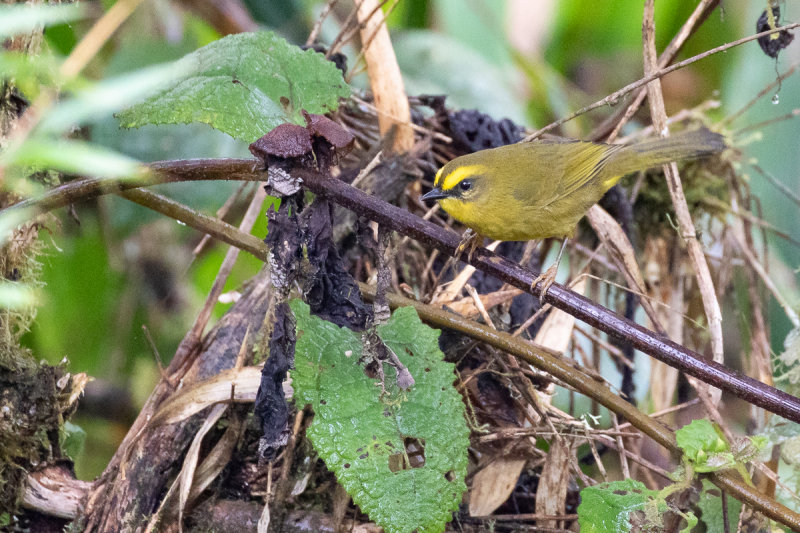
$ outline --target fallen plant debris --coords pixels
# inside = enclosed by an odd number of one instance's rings
[[[273,324],[269,343],[270,355],[262,371],[262,382],[255,405],[255,411],[261,421],[263,434],[260,447],[263,458],[271,460],[288,440],[288,409],[281,384],[294,364],[294,324],[286,301],[294,284],[298,283],[303,287],[302,293],[313,314],[340,326],[363,333],[363,362],[368,373],[378,376],[383,387],[383,364],[388,363],[398,370],[398,385],[406,390],[415,381],[391,349],[385,345],[376,332],[372,312],[362,301],[356,282],[345,267],[333,237],[333,207],[324,196],[317,197],[307,208],[303,204],[302,181],[295,177],[299,168],[328,173],[333,165],[352,148],[354,138],[342,127],[326,117],[305,113],[306,127],[289,124],[280,125],[252,144],[250,149],[264,164],[270,178],[266,186],[270,193],[281,199],[280,208],[268,211],[269,233],[265,241],[270,248],[269,261],[277,295],[273,318],[267,322]]]

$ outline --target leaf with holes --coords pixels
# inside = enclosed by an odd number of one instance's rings
[[[256,140],[276,126],[285,122],[304,124],[301,110],[321,114],[337,109],[339,98],[350,96],[350,90],[335,65],[313,50],[302,50],[271,32],[257,32],[230,35],[212,43],[184,57],[176,63],[176,70],[187,74],[178,75],[169,86],[156,95],[118,114],[122,127],[139,127],[145,124],[162,124],[200,122],[205,123],[234,137],[249,142]]]
[[[395,385],[396,371],[386,364],[386,393],[382,395],[378,382],[366,376],[359,361],[362,343],[358,334],[310,315],[308,305],[296,299],[290,304],[297,320],[296,370],[292,371],[296,402],[312,405],[316,415],[307,433],[317,451],[358,506],[389,533],[442,532],[461,501],[467,464],[468,431],[462,399],[453,386],[455,378],[452,364],[443,362],[438,345],[438,332],[422,324],[413,308],[397,309],[387,324],[378,328],[381,338],[398,356],[414,377],[415,385],[404,392]]]

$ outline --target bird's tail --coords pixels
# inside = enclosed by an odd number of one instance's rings
[[[682,132],[663,138],[647,139],[633,144],[618,152],[609,163],[610,171],[616,176],[621,176],[638,170],[642,170],[679,160],[699,158],[723,151],[727,146],[722,135],[704,128]]]

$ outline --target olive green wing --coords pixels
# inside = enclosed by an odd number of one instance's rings
[[[613,184],[603,183],[616,176],[607,176],[606,166],[610,158],[624,146],[618,145],[610,145],[586,142],[574,142],[557,145],[558,149],[550,152],[557,155],[558,160],[552,162],[553,176],[558,182],[553,195],[545,201],[543,205],[548,205],[566,197],[570,197],[583,188],[589,186],[605,191]]]

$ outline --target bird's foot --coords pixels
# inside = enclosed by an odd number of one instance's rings
[[[551,286],[555,281],[556,273],[557,275],[558,263],[552,265],[545,271],[535,278],[531,284],[531,290],[533,290],[537,284],[542,283],[542,285],[539,297],[540,304],[543,304],[545,296]]]
[[[474,230],[468,228],[464,233],[456,249],[455,259],[459,260],[463,253],[467,250],[467,258],[470,262],[475,251],[483,242],[483,237],[475,232]]]

